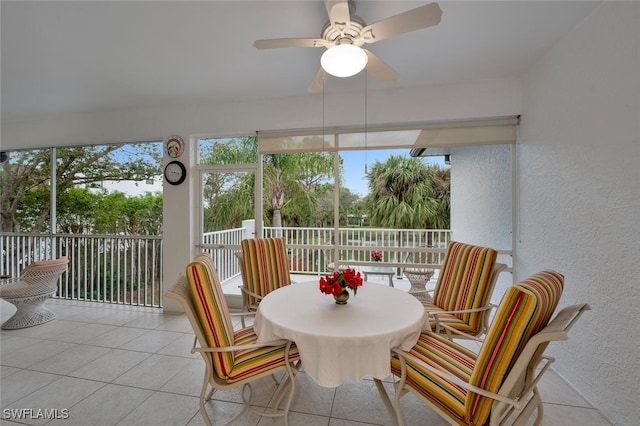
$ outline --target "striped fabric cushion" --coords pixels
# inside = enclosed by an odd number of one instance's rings
[[[256,349],[238,351],[234,353],[234,365],[227,379],[230,383],[241,380],[245,378],[285,364],[285,345],[281,346],[269,346]],[[254,331],[253,327],[246,327],[235,332],[235,345],[244,345],[255,344],[257,340],[257,336]],[[299,354],[296,346],[292,343],[289,354],[289,362],[299,360]]]
[[[213,261],[208,253],[202,253],[191,263],[186,267],[186,273],[189,283],[195,308],[209,347],[220,347],[234,345],[234,332],[226,302]],[[213,362],[216,373],[222,378],[228,378],[231,373],[234,363],[234,358],[232,352],[212,353]]]
[[[546,325],[556,308],[563,290],[564,280],[563,276],[553,271],[543,271],[509,288],[502,299],[478,356],[469,383],[492,392],[498,391],[510,369],[529,339]],[[466,398],[466,421],[470,424],[484,424],[490,413],[492,400],[470,392]]]
[[[258,303],[251,303],[251,301],[255,301],[257,299],[243,292],[242,294],[244,307],[246,307],[247,311],[252,312],[256,312],[258,307]],[[241,251],[234,254],[238,260],[243,283],[248,283],[245,273],[244,260],[243,254]]]
[[[448,246],[442,269],[439,275],[434,292],[433,302],[435,306],[447,311],[469,309],[481,307],[486,305],[490,296],[488,292],[492,272],[497,259],[497,250],[453,241]],[[482,313],[454,314],[460,322],[466,324],[465,328],[474,331],[478,330],[481,326]],[[428,305],[424,308],[428,310]]]
[[[252,292],[264,296],[276,289],[291,283],[287,259],[285,242],[283,238],[267,238],[265,239],[245,239],[241,243],[243,258],[243,272],[247,289]],[[248,296],[248,306],[257,305],[259,300],[252,296]]]
[[[452,373],[467,383],[476,360],[476,354],[462,346],[439,335],[429,332],[421,334],[417,343],[409,352],[426,364],[441,371]],[[467,395],[467,391],[429,372],[419,365],[407,360],[407,379],[406,384],[411,387],[419,394],[443,410],[447,412],[461,424],[465,424],[465,402]],[[393,375],[400,376],[400,362],[392,357],[391,367]]]

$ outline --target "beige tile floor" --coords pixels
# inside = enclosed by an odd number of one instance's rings
[[[17,330],[0,330],[0,424],[65,425],[202,425],[204,421],[197,410],[204,364],[200,357],[189,352],[193,339],[191,330],[185,315],[167,314],[158,309],[130,307],[52,299],[47,303],[58,315],[54,321],[39,326]],[[391,421],[381,402],[373,381],[347,382],[336,388],[322,388],[303,373],[297,376],[297,391],[289,418],[291,426],[345,426],[390,425]],[[550,371],[540,385],[545,407],[544,425],[611,425],[555,373]],[[241,409],[239,391],[217,392],[207,409],[215,425],[223,425]],[[407,426],[446,425],[437,415],[410,395],[401,400]],[[67,409],[69,418],[48,420],[43,418],[10,419],[11,409],[32,409],[35,418],[39,409],[57,409],[61,418]],[[255,385],[255,405],[266,406],[274,393],[275,386],[269,377]],[[235,424],[242,425],[282,425],[282,420],[275,421],[247,413]],[[2,323],[13,314],[15,307],[0,300],[0,319]],[[392,392],[391,382],[387,381],[388,392]]]

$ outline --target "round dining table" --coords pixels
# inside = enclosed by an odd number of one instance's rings
[[[321,386],[336,387],[347,378],[357,382],[368,376],[378,380],[388,377],[391,373],[390,366],[391,348],[408,350],[414,346],[422,329],[426,316],[423,306],[416,298],[401,290],[378,284],[365,282],[355,295],[351,292],[347,305],[336,305],[333,296],[320,293],[318,281],[296,283],[280,288],[270,293],[261,300],[254,322],[254,329],[258,337],[258,343],[281,339],[294,341],[298,348],[304,371]]]

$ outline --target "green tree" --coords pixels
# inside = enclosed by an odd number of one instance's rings
[[[255,214],[254,202],[255,198],[255,177],[253,173],[227,172],[217,172],[204,175],[204,232],[240,227],[243,220],[254,218]]]
[[[272,223],[276,226],[278,215],[278,203],[274,203],[275,193],[281,189],[280,195],[284,197],[280,206],[280,227],[284,218],[288,226],[318,226],[321,221],[319,209],[320,198],[325,190],[324,184],[333,177],[333,155],[328,153],[310,152],[311,153],[275,154],[266,158],[265,165],[265,200],[268,204],[267,209],[272,213]],[[279,181],[275,182],[273,176],[278,176]],[[267,192],[272,196],[267,198]],[[278,166],[281,170],[275,170]]]
[[[435,165],[430,167],[430,169],[433,175],[434,193],[434,198],[437,202],[436,207],[436,215],[432,218],[432,222],[430,224],[433,229],[450,229],[450,194],[450,169],[441,168],[440,166]]]
[[[91,193],[88,189],[80,187],[74,187],[57,196],[57,224],[58,232],[77,234],[91,233],[95,232],[95,217],[98,210],[99,200],[103,195]]]
[[[328,227],[333,226],[334,220],[334,187],[333,183],[324,183],[317,186],[316,190],[318,199],[316,211],[316,216],[314,226],[321,227]]]
[[[68,190],[105,181],[142,180],[150,179],[161,174],[161,151],[159,143],[153,144],[139,144],[86,146],[56,149],[56,193],[58,198],[63,197]],[[2,169],[0,173],[0,229],[5,232],[31,231],[40,232],[47,229],[50,210],[51,151],[47,149],[4,152],[2,159]]]
[[[340,225],[348,225],[348,215],[352,215],[357,216],[359,219],[363,213],[360,208],[361,206],[360,197],[352,192],[347,188],[340,186],[339,195],[339,209]]]
[[[265,221],[272,226],[281,227],[284,217],[288,223],[300,226],[311,226],[315,224],[319,185],[330,178],[333,172],[333,158],[331,154],[323,153],[297,153],[293,154],[265,154],[263,166],[264,201]],[[217,171],[204,176],[204,214],[205,230],[216,230],[240,226],[242,219],[254,218],[255,175],[230,171]],[[202,156],[201,164],[216,165],[247,164],[256,163],[258,156],[258,147],[257,136],[215,140],[209,152]]]
[[[292,226],[317,226],[326,220],[324,213],[319,211],[320,198],[325,196],[326,189],[324,185],[333,178],[333,154],[317,152],[307,153],[276,153],[263,155],[263,207],[265,224],[276,227],[282,227],[284,222]],[[239,226],[242,220],[254,217],[255,176],[231,171],[227,172],[223,170],[204,175],[204,216],[205,230],[216,230]],[[258,156],[258,142],[256,136],[215,140],[209,151],[203,157],[200,163],[212,165],[248,164],[256,163]]]
[[[126,198],[125,194],[121,192],[114,192],[107,194],[100,194],[102,195],[99,199],[94,225],[96,234],[106,234],[115,235],[122,231],[123,206]]]
[[[447,224],[449,220],[449,185],[448,170],[443,171],[437,166],[428,166],[419,158],[407,157],[399,155],[392,155],[384,162],[376,162],[371,169],[367,176],[370,192],[368,199],[371,221],[374,226],[382,226],[392,228],[433,228],[439,225]]]
[[[4,232],[27,230],[40,230],[48,215],[49,210],[43,210],[42,206],[47,206],[50,198],[50,150],[30,150],[32,151],[2,152],[2,171],[0,175],[0,229]],[[22,214],[17,213],[20,209]]]
[[[253,173],[248,173],[232,171],[217,171],[213,173],[204,174],[203,196],[204,208],[204,232],[240,227],[242,220],[254,218],[255,212],[255,177]],[[214,165],[252,164],[256,162],[258,149],[256,136],[247,137],[215,140],[209,152],[203,155],[201,164]]]
[[[163,200],[161,193],[146,193],[146,194],[133,197],[125,197],[122,207],[123,228],[128,235],[156,235],[160,234],[162,222]]]

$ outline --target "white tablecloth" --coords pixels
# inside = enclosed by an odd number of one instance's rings
[[[346,377],[356,382],[366,377],[382,379],[390,375],[390,349],[398,347],[406,351],[416,343],[426,317],[422,304],[414,297],[400,290],[373,283],[364,283],[354,298],[352,291],[347,305],[336,305],[333,296],[320,293],[317,280],[287,286],[270,293],[261,301],[254,323],[259,342],[281,339],[294,340],[299,349],[304,371],[320,385],[328,387],[339,386]]]

